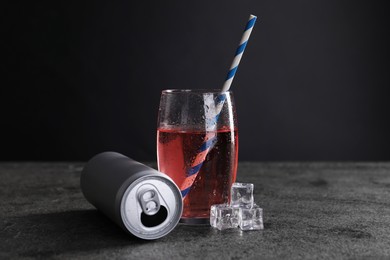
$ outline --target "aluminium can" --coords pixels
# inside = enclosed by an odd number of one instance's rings
[[[86,199],[93,205],[126,231],[140,238],[148,240],[157,239],[166,235],[175,228],[179,221],[181,216],[183,207],[181,194],[179,189],[173,181],[166,175],[156,170],[116,152],[103,152],[93,157],[85,166],[82,171],[80,181],[81,189]]]

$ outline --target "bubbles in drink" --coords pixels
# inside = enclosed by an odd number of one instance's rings
[[[208,221],[210,214],[210,206],[214,204],[228,203],[230,195],[230,188],[236,177],[238,148],[238,138],[236,129],[232,130],[227,128],[223,128],[213,132],[192,131],[172,129],[160,128],[157,134],[159,171],[163,172],[172,178],[179,188],[181,187],[187,177],[189,171],[196,163],[198,150],[204,143],[206,135],[215,134],[215,142],[212,149],[208,152],[204,161],[191,187],[189,192],[183,200],[183,211],[182,218],[203,218]]]

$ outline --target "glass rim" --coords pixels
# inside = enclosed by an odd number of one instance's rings
[[[222,93],[221,90],[222,89],[165,89],[160,93],[164,94],[168,94],[185,93],[203,94],[209,94],[207,93],[213,94],[217,94]],[[230,90],[228,90],[227,93],[234,93]]]

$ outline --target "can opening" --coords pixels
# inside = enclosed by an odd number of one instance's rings
[[[159,225],[165,221],[167,219],[168,213],[167,209],[162,205],[159,207],[159,211],[153,215],[148,215],[143,212],[141,214],[141,223],[146,227],[154,227]]]
[[[148,215],[153,215],[157,213],[159,211],[160,207],[160,201],[156,191],[152,189],[148,189],[140,192],[139,197],[139,202],[141,206],[144,213]]]

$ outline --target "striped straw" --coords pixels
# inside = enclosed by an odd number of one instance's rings
[[[215,118],[220,115],[218,114],[216,117],[215,112],[220,104],[224,102],[226,97],[223,93],[224,99],[217,99],[217,103],[216,105],[212,94],[204,96],[205,101],[206,127],[206,132],[203,143],[198,149],[194,160],[191,165],[191,167],[187,169],[187,174],[186,178],[180,187],[183,199],[187,195],[191,188],[205,160],[207,155],[212,148],[215,144],[217,140],[217,135],[215,130],[216,126],[216,122]]]
[[[233,80],[239,64],[243,54],[248,41],[253,28],[256,21],[257,17],[251,14],[247,23],[243,34],[239,45],[236,51],[235,56],[232,63],[226,79],[221,91],[221,92],[225,92],[229,90]]]
[[[223,86],[221,92],[215,100],[206,98],[205,103],[208,108],[205,112],[206,114],[206,134],[204,142],[198,150],[194,161],[191,166],[187,171],[187,176],[180,188],[183,199],[187,195],[191,188],[204,162],[207,155],[217,141],[216,131],[216,125],[226,97],[225,92],[229,90],[248,41],[257,17],[251,14],[247,23],[239,45]]]

